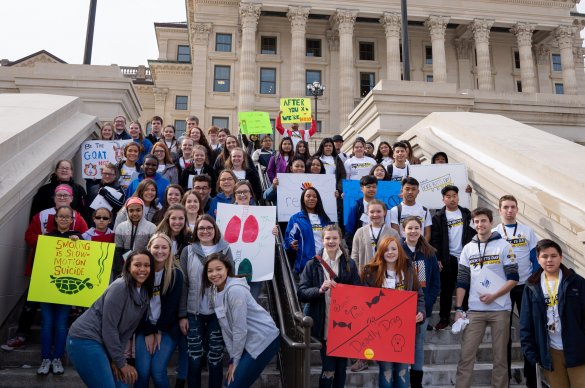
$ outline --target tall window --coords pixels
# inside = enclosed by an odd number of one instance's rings
[[[520,69],[520,58],[519,51],[514,51],[514,68],[516,69]]]
[[[372,90],[375,85],[375,73],[371,73],[370,72],[366,73],[360,73],[360,97],[364,97]]]
[[[267,54],[276,55],[277,53],[277,39],[276,37],[272,37],[262,36],[261,38],[261,42],[260,53],[263,54]]]
[[[232,50],[232,34],[220,33],[216,33],[215,51],[220,52],[231,52]]]
[[[516,82],[516,91],[518,92],[522,92],[522,84],[520,80],[519,80],[517,81]]]
[[[317,131],[319,134],[322,130],[322,122],[321,120],[317,120],[316,123]],[[309,122],[304,124],[304,129],[308,131],[309,130],[310,130],[312,123]]]
[[[176,138],[180,138],[179,137],[184,135],[186,130],[186,121],[184,120],[176,120],[174,121],[175,131],[176,129],[175,134]]]
[[[427,74],[425,78],[426,80],[426,82],[432,83],[433,81],[433,75],[431,75]]]
[[[425,46],[425,65],[431,65],[433,64],[432,51],[432,46]]]
[[[226,66],[216,65],[214,68],[214,81],[213,90],[216,92],[230,92],[230,66]]]
[[[317,70],[306,70],[306,84],[311,84],[315,81],[317,81],[321,83],[321,71]],[[310,96],[311,92],[307,89],[306,94],[306,95]]]
[[[187,110],[188,108],[188,96],[178,96],[177,94],[175,104],[175,110]]]
[[[554,84],[555,90],[555,94],[564,94],[564,84],[562,83],[556,83]]]
[[[306,42],[306,56],[309,57],[320,57],[322,56],[321,51],[321,40],[319,39],[307,39]]]
[[[374,43],[372,42],[359,42],[359,59],[361,60],[374,61],[375,59],[375,54],[374,49],[375,51]]]
[[[561,55],[559,54],[552,54],[552,70],[555,71],[562,71]]]
[[[229,117],[218,117],[214,116],[213,118],[212,116],[212,125],[217,127],[220,128],[229,128]]]
[[[276,94],[276,68],[260,68],[260,94]]]
[[[190,47],[187,45],[178,45],[177,56],[177,62],[186,63],[190,63],[191,61]]]

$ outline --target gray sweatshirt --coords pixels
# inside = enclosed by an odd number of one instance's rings
[[[202,285],[203,267],[205,263],[206,259],[203,249],[199,243],[193,243],[183,250],[180,259],[180,266],[184,275],[184,281],[182,291],[181,301],[179,307],[179,318],[185,318],[187,313],[196,314],[199,312],[199,307],[202,297],[202,293],[201,289]],[[214,250],[211,254],[220,252],[227,256],[229,260],[233,263],[232,254],[228,243],[221,238]]]
[[[233,360],[234,366],[237,366],[245,350],[255,359],[281,334],[268,312],[261,307],[254,299],[249,291],[249,287],[245,278],[236,278],[228,277],[224,290],[216,294],[215,305],[215,312],[220,324],[224,341],[229,354]]]
[[[117,248],[122,248],[125,250],[130,250],[145,249],[151,236],[156,232],[156,225],[142,218],[136,227],[135,234],[135,240],[133,246],[131,246],[132,234],[132,230],[133,226],[131,221],[128,220],[121,223],[115,228],[115,243]]]
[[[145,289],[141,289],[139,294],[137,289],[128,287],[124,278],[118,278],[109,286],[99,299],[94,302],[92,306],[73,323],[69,331],[69,336],[73,338],[94,340],[104,345],[109,356],[115,363],[118,368],[122,368],[127,363],[124,350],[148,307],[149,299]]]

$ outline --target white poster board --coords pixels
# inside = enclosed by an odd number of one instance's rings
[[[448,185],[453,185],[459,187],[459,205],[466,208],[470,208],[470,196],[465,191],[468,185],[467,167],[463,164],[427,164],[423,165],[409,165],[409,176],[417,179],[420,185],[419,188],[420,191],[418,196],[416,202],[430,209],[441,209],[444,205],[442,200],[441,189]]]
[[[82,175],[84,179],[101,179],[101,168],[109,163],[116,164],[120,162],[124,157],[124,146],[133,140],[123,140],[103,141],[100,140],[96,141],[87,141],[82,143],[81,145]]]
[[[278,173],[277,175],[279,182],[277,189],[277,196],[278,218],[278,222],[287,222],[291,216],[301,211],[301,195],[304,188],[311,186],[317,189],[321,197],[324,209],[332,222],[337,222],[337,201],[335,196],[336,186],[335,176],[332,174],[306,174]]]
[[[235,265],[235,273],[242,275],[251,275],[251,281],[264,281],[273,279],[275,254],[275,238],[271,231],[276,224],[276,206],[244,206],[218,203],[216,220],[223,237],[230,245]]]

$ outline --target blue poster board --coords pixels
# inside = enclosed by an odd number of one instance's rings
[[[399,196],[401,189],[401,182],[395,181],[379,181],[376,198],[382,201],[386,204],[388,212],[389,212],[391,208],[398,205],[402,200]],[[360,189],[360,184],[358,180],[343,180],[342,184],[342,188],[344,196],[343,200],[344,224],[347,224],[350,209],[357,200],[363,197],[363,195]]]

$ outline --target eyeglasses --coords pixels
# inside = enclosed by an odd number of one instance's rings
[[[236,191],[235,194],[239,196],[248,195],[250,194],[250,191],[249,190],[246,190],[242,191]]]
[[[212,226],[208,226],[210,227],[199,227],[198,226],[197,231],[202,232],[209,232],[214,230],[214,227]]]
[[[107,221],[110,220],[110,217],[104,216],[95,216],[94,219],[97,220],[103,220]]]
[[[66,199],[72,197],[71,195],[67,194],[57,194],[56,193],[55,198],[60,199]]]
[[[68,220],[72,219],[72,217],[67,215],[59,215],[55,217],[62,220]]]

